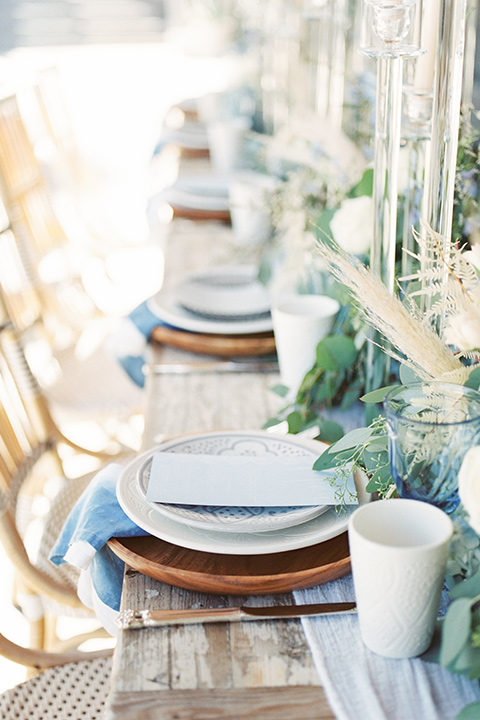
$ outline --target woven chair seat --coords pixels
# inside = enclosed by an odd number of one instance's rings
[[[49,561],[48,557],[73,506],[96,473],[92,472],[79,478],[65,480],[61,488],[53,500],[48,516],[48,520],[45,524],[40,542],[38,554],[35,565],[57,582],[66,583],[76,591],[79,572],[75,567],[65,564],[58,567]],[[57,602],[51,598],[44,596],[42,600],[44,609],[53,615],[62,615],[68,617],[92,617],[92,612],[87,609],[70,608]]]
[[[4,692],[0,697],[0,717],[4,720],[95,720],[103,718],[105,704],[109,688],[112,663],[112,658],[100,658],[93,660],[87,660],[63,665],[48,669],[28,680]]]

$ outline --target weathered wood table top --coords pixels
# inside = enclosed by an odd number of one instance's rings
[[[300,620],[283,621],[148,628],[121,633],[115,651],[112,684],[106,716],[108,720],[212,720],[216,719],[285,720],[334,719],[314,668]],[[279,379],[272,373],[192,372],[176,374],[157,372],[147,376],[144,448],[149,448],[164,437],[221,429],[259,429],[279,408],[279,399],[269,390]],[[161,583],[127,567],[122,598],[122,608],[172,608],[232,606],[244,603],[261,605],[294,603],[291,594],[249,597],[209,595]],[[221,225],[181,227],[170,235],[166,256],[166,282],[189,270],[210,264],[232,261],[231,230]],[[159,363],[201,358],[181,351],[157,347],[152,349],[152,362]]]

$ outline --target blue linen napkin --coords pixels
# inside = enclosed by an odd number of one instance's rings
[[[127,537],[147,535],[148,533],[137,526],[124,512],[117,500],[116,491],[117,482],[124,467],[119,464],[111,463],[98,472],[84,491],[72,509],[50,554],[50,561],[57,566],[67,562],[80,569],[80,575],[78,588],[80,599],[95,611],[106,628],[112,635],[116,634],[114,619],[120,608],[124,568],[124,563],[105,545],[111,537]],[[93,589],[93,598],[89,596]]]
[[[148,298],[128,314],[121,322],[119,327],[114,336],[110,338],[109,346],[111,351],[121,366],[133,382],[140,387],[144,387],[145,377],[143,369],[145,362],[145,352],[152,331],[157,326],[166,324],[149,308]]]

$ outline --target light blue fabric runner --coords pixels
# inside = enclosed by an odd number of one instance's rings
[[[356,615],[301,619],[311,651],[316,668],[330,704],[338,720],[455,720],[459,712],[468,704],[480,701],[480,692],[478,682],[469,680],[466,676],[456,675],[434,663],[418,658],[407,660],[396,660],[386,659],[370,651],[361,640]],[[300,605],[307,603],[350,601],[355,597],[351,574],[343,578],[314,588],[294,592],[295,602]]]

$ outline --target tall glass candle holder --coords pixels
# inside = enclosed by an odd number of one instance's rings
[[[365,15],[369,40],[360,51],[377,60],[377,86],[374,158],[374,180],[373,197],[375,214],[370,262],[372,270],[378,275],[389,290],[393,293],[395,280],[395,259],[397,228],[398,174],[401,135],[403,76],[404,59],[414,57],[420,52],[415,32],[416,25],[412,20],[412,8],[417,0],[365,0]],[[383,383],[388,372],[388,358],[378,347],[376,342],[370,342],[367,360],[366,385],[369,391]]]
[[[455,182],[461,105],[466,23],[466,0],[437,0],[439,9],[434,73],[433,80],[432,143],[436,151],[431,153],[425,176],[425,203],[424,218],[426,226],[432,228],[441,240],[443,257],[448,258],[452,229]],[[423,260],[423,269],[426,273],[436,261],[427,255]],[[426,311],[432,301],[432,297],[427,293],[423,295]],[[444,264],[445,287],[449,268]],[[443,327],[443,320],[437,329],[441,334]]]
[[[420,220],[424,212],[424,185],[426,169],[430,162],[431,140],[432,107],[433,97],[431,91],[417,89],[412,85],[408,85],[404,88],[403,111],[403,123],[402,136],[404,141],[407,166],[407,173],[406,184],[401,191],[403,196],[403,219],[401,273],[403,279],[403,290],[408,293],[408,284],[417,269],[414,257],[418,250],[413,231],[421,232],[421,225]]]

